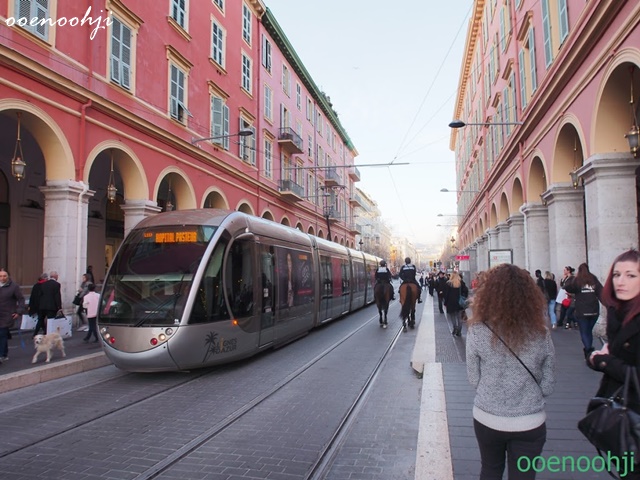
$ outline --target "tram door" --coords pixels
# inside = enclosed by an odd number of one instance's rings
[[[259,345],[264,346],[274,341],[275,333],[275,294],[274,287],[275,283],[274,278],[274,258],[273,247],[262,245],[258,246],[260,251],[259,258],[260,263],[261,291],[261,323]]]

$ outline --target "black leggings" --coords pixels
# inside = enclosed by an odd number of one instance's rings
[[[474,419],[474,428],[481,455],[481,465],[480,480],[502,480],[505,467],[505,454],[508,468],[508,480],[535,480],[536,471],[529,467],[533,458],[541,454],[546,438],[546,423],[532,430],[520,432],[504,432],[491,429]],[[530,460],[518,462],[519,457],[526,457]]]

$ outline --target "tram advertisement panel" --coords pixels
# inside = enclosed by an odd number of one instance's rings
[[[313,302],[313,288],[312,265],[311,255],[306,252],[302,252],[286,248],[278,247],[276,250],[276,276],[278,280],[278,304],[280,308],[287,308],[295,306],[308,304]]]

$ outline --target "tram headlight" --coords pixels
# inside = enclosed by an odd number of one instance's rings
[[[171,336],[173,334],[173,330],[172,328],[168,328],[165,330],[165,334],[168,336]]]
[[[158,337],[161,342],[165,341],[167,337],[166,336],[165,334],[161,333]]]

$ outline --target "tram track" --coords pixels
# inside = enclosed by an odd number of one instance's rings
[[[255,358],[188,374],[189,378],[177,379],[175,374],[165,376],[128,374],[109,381],[91,384],[90,388],[101,390],[94,395],[100,396],[106,391],[115,390],[114,395],[120,395],[129,384],[137,389],[137,397],[112,400],[111,408],[102,410],[99,414],[68,423],[60,428],[43,432],[42,436],[13,446],[0,453],[0,469],[6,459],[14,463],[17,458],[29,458],[40,449],[50,450],[52,445],[69,447],[78,441],[73,438],[91,437],[98,431],[105,431],[105,425],[121,425],[139,417],[141,412],[157,409],[159,405],[175,405],[175,399],[192,395],[193,391],[224,390],[248,371],[261,370],[269,367],[256,362]],[[296,366],[270,387],[257,389],[253,398],[250,391],[242,393],[244,398],[238,398],[241,406],[225,413],[230,403],[222,396],[223,406],[216,400],[213,404],[221,406],[216,413],[225,415],[200,431],[193,430],[184,443],[169,448],[173,450],[159,460],[147,465],[143,470],[137,469],[137,480],[158,478],[172,475],[172,469],[207,444],[229,431],[236,432],[231,427],[245,418],[275,397],[325,359],[359,333],[377,326],[378,314],[367,316],[355,327],[346,328],[321,350],[310,355],[303,364]],[[305,463],[308,473],[299,477],[311,480],[324,478],[361,408],[389,354],[403,334],[400,322],[392,321],[388,330],[379,329],[380,333],[385,332],[392,333],[384,338],[370,330],[365,336],[378,339],[376,354],[368,363],[374,367],[361,372],[366,376],[358,376],[359,391],[356,396],[349,394],[350,407],[334,411],[341,416],[335,432],[325,435],[313,459]],[[42,407],[42,403],[52,401],[60,403],[76,401],[75,393],[83,391],[80,387],[68,392],[70,396],[52,395],[39,402],[32,402],[20,413],[23,417]],[[295,343],[282,349],[281,357],[297,358],[297,354],[289,349],[299,350]],[[327,333],[330,337],[343,330],[340,325],[328,325]],[[188,388],[198,381],[203,383],[196,388]],[[152,434],[152,439],[162,435],[160,431]],[[148,385],[138,385],[140,380],[148,381]],[[9,478],[30,478],[25,475]],[[134,429],[133,436],[140,434]],[[318,376],[319,371],[310,375]],[[270,363],[267,355],[265,363]],[[354,347],[346,346],[347,350]]]
[[[182,448],[167,457],[162,461],[135,477],[134,480],[149,480],[157,478],[171,467],[195,451],[201,446],[232,425],[249,412],[260,405],[267,399],[289,384],[363,329],[377,320],[377,315],[366,322],[341,340],[325,350],[308,362],[289,375],[272,388],[255,399],[187,444]],[[323,478],[315,476],[315,472],[323,472],[330,463],[330,459],[340,445],[341,434],[347,430],[353,419],[353,414],[357,413],[357,408],[365,397],[384,360],[402,332],[401,325],[389,346],[369,377],[365,385],[340,423],[339,427],[312,466],[310,472],[304,479]]]

